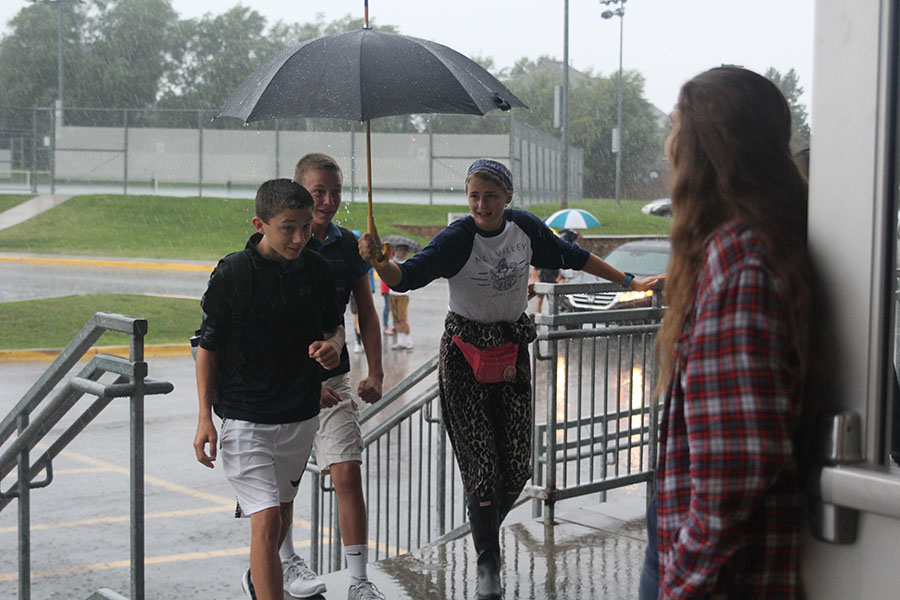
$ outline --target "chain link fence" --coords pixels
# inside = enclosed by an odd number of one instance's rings
[[[324,152],[333,156],[344,169],[345,199],[352,202],[365,199],[366,183],[365,131],[360,123],[321,119],[284,119],[244,125],[233,119],[213,120],[215,110],[111,109],[67,109],[62,116],[47,108],[0,109],[0,192],[158,194],[188,196],[251,197],[262,180],[291,176],[297,159],[308,152]],[[469,118],[493,121],[475,129],[505,133],[463,134],[432,133],[428,119],[422,119],[422,133],[372,133],[373,192],[383,201],[430,204],[458,204],[468,165],[476,158],[489,157],[505,162],[512,170],[519,205],[561,201],[562,143],[556,138],[517,121],[512,114]],[[569,201],[582,198],[583,150],[570,147]]]

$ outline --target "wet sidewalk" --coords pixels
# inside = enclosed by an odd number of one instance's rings
[[[37,196],[0,213],[0,230],[8,228],[19,224],[70,199],[72,195],[54,194],[47,194]]]
[[[596,504],[596,496],[581,499],[582,506],[560,511],[553,525],[547,527],[540,518],[504,526],[501,531],[502,573],[505,600],[580,600],[636,598],[646,542],[645,505],[643,493],[621,494],[618,500],[602,504]],[[369,576],[389,600],[468,600],[475,597],[476,557],[469,535],[443,544],[438,544],[369,565]],[[346,570],[322,576],[329,590],[326,596],[343,598],[350,583]]]

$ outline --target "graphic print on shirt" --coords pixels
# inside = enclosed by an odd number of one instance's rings
[[[499,262],[488,270],[476,273],[472,278],[480,288],[489,286],[496,291],[508,291],[513,287],[523,270],[527,271],[528,267],[528,261],[524,260],[520,261],[516,264],[510,263],[505,258],[501,258]],[[481,264],[487,266],[487,262],[481,261]]]

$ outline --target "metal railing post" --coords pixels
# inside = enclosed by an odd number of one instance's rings
[[[439,425],[439,430],[437,440],[436,491],[437,499],[437,528],[438,536],[444,535],[447,531],[446,516],[447,484],[446,453],[447,437],[445,425],[442,419]]]
[[[546,525],[553,524],[555,510],[553,494],[556,490],[557,477],[556,468],[556,395],[558,351],[558,341],[550,340],[550,359],[547,377],[546,422],[546,472],[544,488],[547,493],[543,518]],[[558,314],[558,296],[554,293],[547,296],[549,312],[554,315]],[[556,325],[552,329],[556,329]]]
[[[24,448],[18,457],[18,520],[19,554],[18,576],[19,580],[19,600],[30,600],[31,573],[31,558],[30,551],[31,547],[30,524],[30,482],[27,475],[30,468],[28,448]],[[19,434],[25,431],[29,421],[27,413],[21,413],[17,420],[17,430]]]
[[[311,484],[311,521],[310,534],[311,538],[310,551],[310,566],[313,571],[320,573],[321,569],[320,547],[321,531],[320,523],[321,509],[321,481],[322,477],[318,471],[312,473],[313,478]]]
[[[130,399],[131,459],[131,594],[132,600],[145,600],[145,571],[144,567],[145,545],[144,511],[145,507],[144,482],[144,386],[143,375],[134,379],[135,387]],[[130,361],[135,362],[144,362],[144,332],[134,331],[130,341]]]

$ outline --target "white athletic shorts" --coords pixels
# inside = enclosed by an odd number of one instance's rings
[[[322,409],[319,415],[319,428],[315,438],[316,462],[322,472],[329,473],[331,464],[354,461],[361,463],[363,445],[358,416],[358,409],[351,390],[349,373],[331,377],[323,383],[332,389],[342,398],[336,406]]]
[[[314,417],[303,421],[281,424],[261,424],[226,418],[221,426],[219,457],[223,472],[235,491],[240,508],[240,513],[245,516],[292,501],[296,494],[311,451],[313,440],[318,424],[318,418]]]

